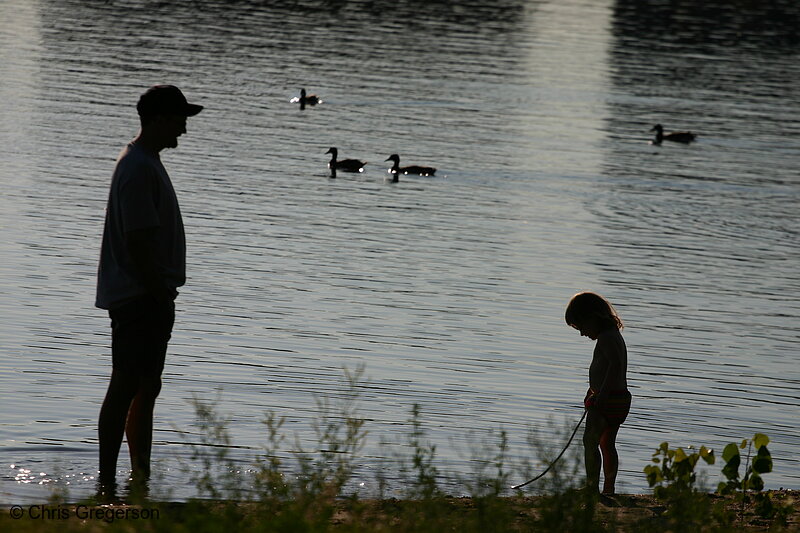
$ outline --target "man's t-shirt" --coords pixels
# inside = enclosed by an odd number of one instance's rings
[[[107,207],[98,274],[97,292],[95,306],[105,309],[112,309],[147,292],[137,273],[125,243],[125,233],[133,230],[155,228],[158,268],[168,286],[173,289],[185,284],[185,238],[182,220],[175,192],[169,177],[158,155],[149,152],[131,142],[119,155],[112,179]]]

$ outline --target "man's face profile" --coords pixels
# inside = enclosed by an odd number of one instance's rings
[[[156,124],[158,127],[163,146],[166,148],[176,148],[178,144],[177,138],[186,132],[186,121],[187,117],[181,115],[165,114],[156,116]]]

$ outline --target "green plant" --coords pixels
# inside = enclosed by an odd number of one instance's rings
[[[467,524],[461,529],[484,533],[508,531],[515,517],[511,507],[501,496],[508,489],[510,473],[507,468],[508,454],[508,436],[505,430],[480,432],[473,430],[468,432],[467,443],[469,447],[469,464],[473,467],[470,475],[458,480],[470,496],[474,515],[468,530]]]
[[[666,504],[666,508],[661,518],[661,529],[676,531],[691,531],[700,530],[712,524],[715,520],[719,521],[718,513],[714,508],[711,501],[706,493],[698,489],[697,472],[694,470],[701,458],[706,464],[711,465],[715,463],[714,451],[702,445],[699,449],[692,447],[671,449],[668,442],[662,442],[651,457],[654,464],[647,465],[644,469],[650,487],[654,489],[654,496]]]
[[[760,491],[765,487],[761,474],[772,472],[773,461],[767,446],[770,438],[760,433],[756,433],[752,439],[744,439],[740,444],[730,443],[723,450],[722,458],[726,463],[721,472],[728,481],[719,483],[717,490],[720,494],[729,494],[739,491],[745,492],[749,490]],[[739,450],[747,448],[744,476],[739,479],[739,468],[741,464],[741,455]],[[750,463],[753,447],[756,451],[756,455]]]
[[[362,364],[352,373],[345,369],[345,390],[336,403],[325,397],[316,397],[317,417],[313,419],[312,425],[319,448],[314,452],[304,451],[298,442],[294,453],[300,467],[300,472],[298,489],[302,493],[323,496],[331,499],[339,496],[345,484],[350,478],[353,472],[354,459],[365,443],[364,419],[358,416],[359,381],[362,379],[364,368]]]
[[[586,481],[584,474],[583,450],[580,446],[570,447],[563,458],[556,460],[574,428],[574,422],[566,420],[560,428],[554,419],[550,419],[547,428],[532,428],[527,434],[527,443],[538,460],[536,471],[540,472],[548,465],[552,465],[547,475],[528,486],[528,490],[534,490],[538,495],[531,503],[534,512],[533,531],[579,531],[589,533],[609,531],[615,531],[613,516],[609,521],[597,520],[598,494],[594,491],[585,489]],[[529,465],[523,478],[531,478],[534,472]]]
[[[719,483],[717,490],[720,494],[736,494],[740,501],[740,510],[739,515],[741,520],[744,511],[744,507],[750,497],[749,492],[753,491],[754,510],[759,516],[769,519],[775,519],[779,522],[784,523],[789,510],[782,505],[773,501],[768,493],[763,492],[764,486],[762,475],[772,471],[773,463],[772,457],[767,445],[770,441],[769,437],[757,432],[752,439],[745,439],[739,444],[730,442],[723,450],[722,458],[726,463],[721,471],[727,480]],[[740,450],[747,449],[743,474],[740,479],[739,469],[742,463]],[[755,452],[754,458],[752,454],[754,448]]]
[[[473,468],[470,477],[461,481],[472,498],[484,498],[488,497],[497,498],[508,489],[510,473],[506,467],[508,448],[508,436],[505,430],[495,431],[490,429],[482,438],[476,431],[469,432],[470,457],[469,461]]]
[[[529,464],[525,465],[523,479],[530,479],[535,472],[541,472],[551,465],[548,474],[527,487],[541,494],[546,493],[560,494],[580,487],[586,484],[582,475],[584,471],[584,451],[579,445],[568,448],[565,456],[556,461],[564,442],[568,442],[573,423],[565,421],[561,427],[551,418],[546,429],[530,428],[526,440],[533,456],[538,459],[538,464],[535,468]]]
[[[282,431],[285,419],[270,410],[263,421],[267,429],[267,441],[264,454],[257,459],[252,486],[239,474],[241,470],[228,455],[233,442],[227,429],[228,420],[216,412],[217,402],[204,402],[195,398],[193,402],[198,430],[192,439],[192,459],[200,464],[200,471],[189,469],[191,478],[198,488],[200,497],[216,502],[218,507],[212,514],[224,516],[227,523],[246,529],[251,522],[269,524],[267,531],[326,531],[334,513],[337,499],[341,497],[345,485],[352,476],[354,459],[365,443],[364,419],[358,416],[359,389],[364,367],[360,366],[353,372],[344,369],[345,383],[343,391],[332,397],[316,397],[317,415],[311,423],[316,438],[313,448],[306,450],[295,435],[296,445],[288,453],[282,450],[286,439]],[[189,504],[204,510],[196,515],[207,521],[210,507],[198,499]],[[237,508],[243,501],[251,506],[247,513]]]
[[[698,451],[692,446],[688,446],[689,454],[682,448],[671,449],[668,442],[662,442],[652,456],[653,465],[647,465],[644,469],[650,487],[654,489],[655,496],[659,498],[668,498],[676,493],[694,491],[697,478],[695,467],[701,458],[709,465],[715,464],[714,451],[702,445]]]
[[[316,396],[317,415],[312,422],[315,439],[315,449],[306,450],[296,435],[294,449],[282,455],[281,450],[286,439],[281,432],[285,419],[272,411],[268,412],[263,422],[267,430],[267,441],[264,455],[258,458],[255,479],[255,488],[259,498],[256,508],[257,523],[268,524],[271,531],[327,531],[336,508],[337,500],[341,501],[345,486],[352,476],[355,457],[365,444],[364,419],[358,415],[359,389],[364,367],[360,366],[353,372],[344,369],[345,380],[343,392],[332,398]],[[355,495],[350,500],[358,499]]]
[[[221,392],[217,391],[217,397],[214,401],[208,402],[195,397],[191,401],[195,411],[197,433],[196,431],[194,441],[189,444],[192,450],[191,460],[200,463],[201,468],[200,473],[185,464],[184,469],[198,489],[200,497],[218,500],[224,498],[237,500],[242,497],[240,482],[235,476],[236,466],[229,455],[232,440],[227,427],[229,420],[218,413],[217,408],[220,401]]]
[[[266,414],[262,422],[267,429],[267,442],[264,447],[264,455],[256,460],[255,488],[262,502],[267,503],[283,502],[290,498],[291,488],[282,471],[283,463],[280,457],[280,449],[286,437],[281,432],[286,417],[279,417],[275,412],[270,410]]]
[[[404,465],[401,469],[414,472],[411,487],[409,491],[409,498],[428,500],[441,496],[437,481],[439,472],[433,461],[436,455],[436,446],[429,442],[424,441],[425,433],[421,420],[421,410],[419,404],[415,403],[412,408],[412,415],[409,421],[412,428],[408,441],[408,445],[413,451],[411,459],[411,467]]]

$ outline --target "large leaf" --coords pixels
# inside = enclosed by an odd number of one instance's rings
[[[652,487],[663,480],[663,476],[660,469],[654,465],[649,465],[644,468],[645,475],[646,474],[649,486]]]
[[[757,491],[761,491],[764,487],[764,483],[762,478],[757,474],[755,473],[750,477],[747,488]]]
[[[679,463],[687,459],[687,456],[682,448],[678,448],[675,452],[674,461],[675,463]]]
[[[752,467],[753,471],[760,474],[763,473],[768,473],[772,471],[773,463],[771,456],[766,446],[763,446],[759,448],[757,456],[753,460]]]
[[[727,463],[731,461],[735,457],[739,457],[739,449],[735,443],[730,443],[724,448],[722,456],[723,460]],[[738,468],[738,462],[737,465]]]
[[[704,446],[701,446],[700,451],[700,455],[704,460],[707,464],[711,465],[715,464],[715,458],[713,449],[710,449]]]
[[[765,435],[760,433],[756,433],[753,439],[753,443],[756,449],[760,449],[762,446],[766,446],[770,441],[769,437]]]
[[[725,466],[722,469],[722,474],[730,481],[736,482],[739,476],[738,469],[740,465],[740,457],[737,455],[727,462]]]

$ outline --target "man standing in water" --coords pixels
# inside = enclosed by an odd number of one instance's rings
[[[99,446],[100,492],[113,496],[116,483],[116,466],[123,435],[126,433],[134,480],[145,482],[149,478],[154,405],[161,388],[161,375],[175,316],[174,300],[185,281],[185,241],[183,224],[175,192],[159,155],[162,149],[177,147],[177,138],[186,132],[186,118],[198,114],[204,107],[188,103],[179,88],[169,85],[158,85],[150,88],[140,98],[137,105],[141,126],[138,136],[124,148],[118,158],[110,186],[98,273],[96,306],[108,310],[112,329],[112,372],[108,389],[100,412],[98,428]]]

